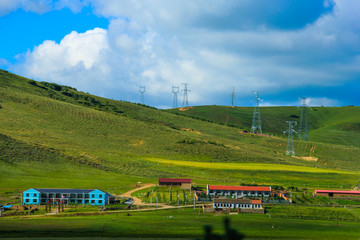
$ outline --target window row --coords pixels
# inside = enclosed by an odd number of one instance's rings
[[[41,193],[41,198],[89,198],[90,195],[89,194],[85,194],[85,197],[84,194],[62,194],[58,193],[56,194],[52,193],[46,194],[48,193]],[[25,197],[30,197],[30,193],[26,193]],[[95,198],[96,196],[95,194],[91,194],[91,198]],[[37,197],[38,196],[36,192],[35,194],[34,192],[33,197]],[[101,198],[104,196],[101,194],[99,194],[98,197]]]

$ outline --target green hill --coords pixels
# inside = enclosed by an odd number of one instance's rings
[[[350,107],[309,107],[307,110],[308,117],[309,137],[312,141],[350,146],[360,147],[360,107],[348,106]],[[171,109],[166,111],[180,115],[187,116],[197,119],[214,122],[225,125],[234,127],[248,131],[250,131],[252,120],[253,108],[249,107],[206,106],[198,106],[185,109]],[[286,137],[282,132],[288,129],[287,121],[297,121],[296,130],[299,130],[301,111],[301,107],[261,107],[261,117],[263,133],[282,137]]]
[[[359,144],[336,145],[317,142],[295,142],[296,152],[299,157],[313,157],[309,159],[285,156],[286,138],[258,136],[241,131],[241,127],[246,128],[246,122],[226,122],[233,127],[217,123],[222,119],[215,119],[210,122],[171,113],[142,105],[102,98],[78,91],[73,88],[50,83],[31,80],[0,70],[0,138],[1,142],[0,163],[0,194],[7,196],[30,187],[76,187],[98,188],[115,193],[122,192],[138,182],[156,182],[158,177],[190,177],[198,184],[214,183],[219,184],[268,184],[289,186],[293,185],[313,188],[318,187],[338,187],[349,188],[359,184],[360,165],[357,160],[360,153]],[[336,123],[347,133],[353,123],[350,118],[345,121]],[[278,115],[289,115],[288,108],[271,108]],[[246,119],[251,120],[251,109],[233,113],[243,115]],[[206,114],[199,113],[196,117],[207,118]],[[318,131],[312,126],[311,137]],[[282,124],[274,119],[273,126]],[[322,125],[318,122],[319,127],[328,127]],[[180,114],[188,114],[190,110]]]

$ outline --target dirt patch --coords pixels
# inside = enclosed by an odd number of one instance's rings
[[[144,144],[144,140],[138,139],[131,139],[133,140],[129,140],[129,144],[133,146],[140,146]]]
[[[193,132],[199,134],[200,134],[202,133],[198,131],[190,128],[182,128],[181,130],[189,132]]]
[[[186,111],[193,108],[194,107],[183,107],[179,108],[179,111]]]
[[[294,158],[303,160],[307,161],[311,161],[316,162],[318,161],[318,158],[309,156],[307,157],[301,157],[291,156]]]

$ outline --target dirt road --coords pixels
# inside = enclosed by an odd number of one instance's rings
[[[131,194],[142,189],[151,187],[155,187],[155,184],[150,183],[148,184],[144,184],[140,187],[133,189],[120,195],[121,196],[131,198],[133,198],[134,204],[137,205],[148,205],[150,204],[146,204],[141,201],[142,200],[136,197],[132,196],[131,195]]]

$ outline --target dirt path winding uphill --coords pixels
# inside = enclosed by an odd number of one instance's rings
[[[145,184],[142,186],[131,190],[120,195],[121,196],[131,198],[133,198],[134,204],[137,205],[149,205],[144,203],[143,203],[141,199],[137,198],[138,197],[131,196],[131,194],[142,189],[151,187],[155,187],[155,184],[149,183],[150,184]]]

